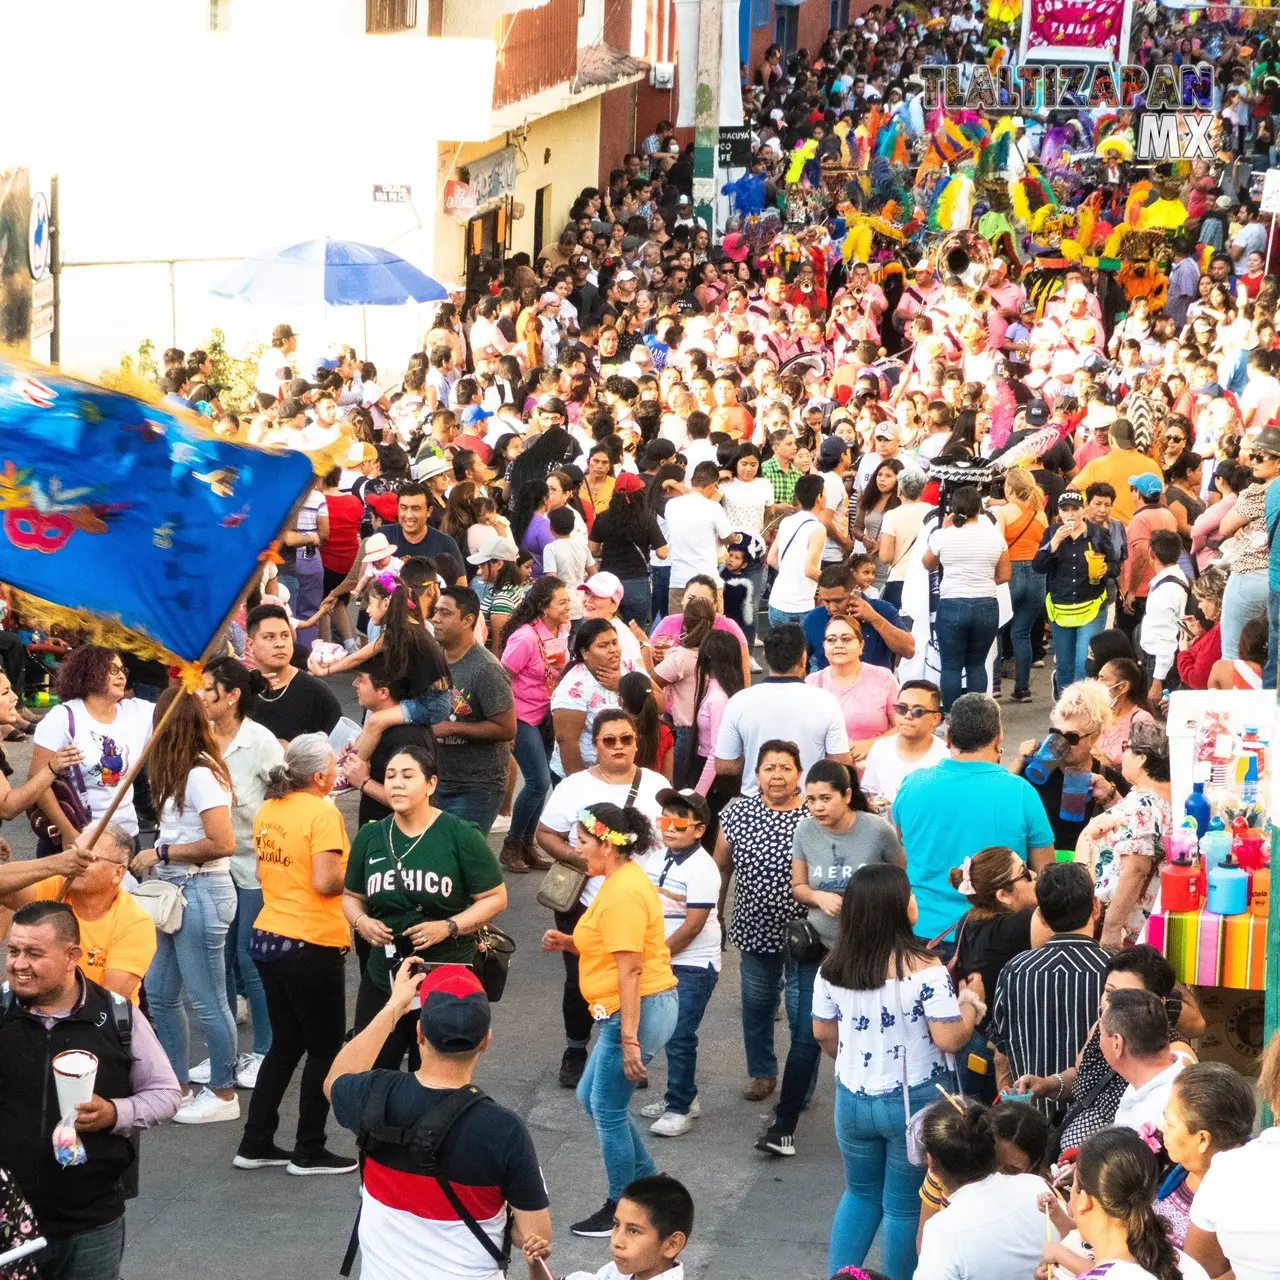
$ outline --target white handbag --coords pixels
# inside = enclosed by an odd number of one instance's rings
[[[182,927],[184,910],[186,902],[181,883],[151,879],[140,883],[132,892],[134,899],[151,918],[158,931],[168,934],[176,933]]]

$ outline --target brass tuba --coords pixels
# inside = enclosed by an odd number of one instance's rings
[[[992,249],[987,240],[975,231],[967,229],[949,233],[940,241],[937,250],[938,275],[944,284],[959,285],[975,291],[985,282],[993,257]]]

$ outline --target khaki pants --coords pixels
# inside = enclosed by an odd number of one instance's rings
[[[670,615],[677,615],[682,614],[685,588],[668,588],[668,594],[667,613]]]

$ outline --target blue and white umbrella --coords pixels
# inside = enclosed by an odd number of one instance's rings
[[[275,248],[248,257],[210,290],[214,296],[262,305],[303,305],[321,303],[337,306],[390,306],[446,299],[447,291],[441,284],[404,259],[384,249],[360,243],[325,238]]]

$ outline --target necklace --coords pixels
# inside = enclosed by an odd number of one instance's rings
[[[397,855],[394,848],[394,839],[392,833],[400,828],[394,816],[388,828],[388,851],[403,880],[403,863],[411,854],[424,837],[432,824],[430,822],[423,830],[401,854]],[[409,838],[407,833],[404,833],[405,839]]]
[[[270,695],[265,692],[259,694],[259,702],[273,703],[277,701],[282,697],[289,687],[292,681],[293,676],[291,675],[280,688]]]

